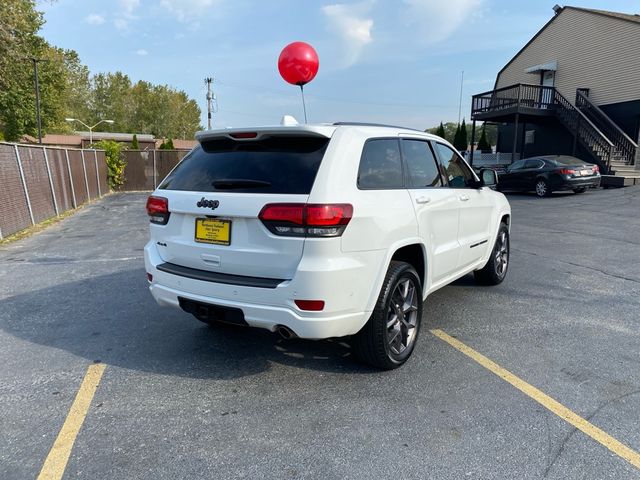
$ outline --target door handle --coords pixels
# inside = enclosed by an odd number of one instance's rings
[[[471,198],[469,196],[465,194],[461,194],[459,197],[460,200],[463,201],[467,201]]]
[[[422,196],[415,198],[417,204],[425,204],[430,202],[432,200],[428,197]]]

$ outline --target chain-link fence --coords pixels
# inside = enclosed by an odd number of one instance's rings
[[[107,171],[104,150],[85,150],[0,142],[0,239],[1,239],[37,223],[76,207],[92,199],[98,198],[108,192]]]

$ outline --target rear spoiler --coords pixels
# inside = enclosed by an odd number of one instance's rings
[[[255,141],[260,139],[265,136],[283,135],[284,136],[314,136],[328,138],[332,136],[337,127],[332,125],[297,125],[293,126],[270,126],[256,127],[232,128],[209,130],[197,132],[195,136],[196,140],[201,143],[209,140],[225,138],[242,141]]]

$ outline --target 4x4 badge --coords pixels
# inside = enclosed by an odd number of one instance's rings
[[[206,200],[203,196],[202,199],[197,202],[197,207],[207,208],[211,208],[213,210],[219,207],[219,201],[217,200]]]

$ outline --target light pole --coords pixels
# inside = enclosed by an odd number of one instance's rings
[[[64,119],[68,122],[78,122],[89,130],[90,138],[90,145],[94,144],[93,143],[92,138],[92,133],[93,129],[102,123],[114,124],[114,120],[101,120],[92,126],[90,126],[78,119],[72,118],[66,118]]]

